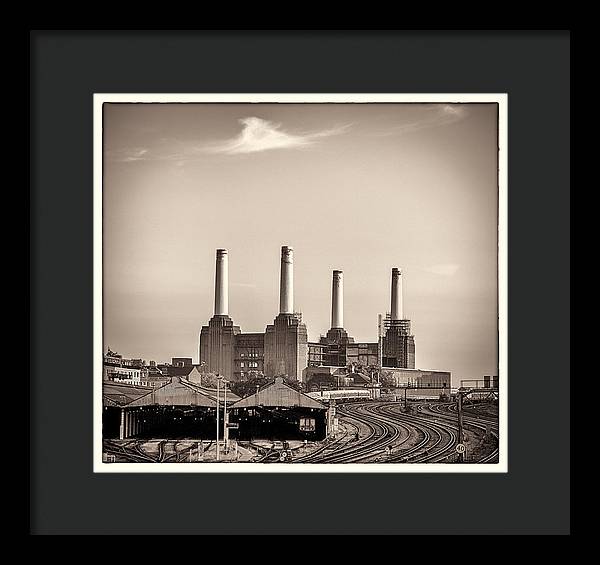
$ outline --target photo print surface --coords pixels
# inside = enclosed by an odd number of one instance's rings
[[[94,468],[96,472],[503,472],[507,471],[506,414],[505,204],[506,190],[506,100],[504,95],[121,95],[95,95],[95,423]]]

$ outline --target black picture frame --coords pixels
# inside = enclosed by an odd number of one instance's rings
[[[539,32],[451,31],[244,32],[174,31],[101,32],[34,31],[30,32],[31,94],[31,291],[30,534],[562,534],[570,533],[570,302],[570,219],[570,34],[567,30]],[[284,474],[116,474],[94,475],[92,467],[92,184],[92,95],[96,92],[241,92],[317,92],[508,93],[509,201],[509,473],[505,475],[465,474]]]

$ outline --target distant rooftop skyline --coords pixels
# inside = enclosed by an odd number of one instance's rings
[[[279,255],[282,244],[295,248],[295,311],[301,311],[312,342],[330,328],[332,270],[344,271],[344,328],[358,341],[377,341],[377,316],[389,312],[391,268],[402,268],[404,289],[404,316],[412,321],[418,368],[450,370],[454,381],[497,374],[497,145],[496,104],[463,104],[105,104],[103,213],[104,249],[104,343],[124,356],[164,362],[174,357],[190,357],[197,363],[199,331],[213,314],[215,249],[226,248],[229,255],[229,313],[244,332],[263,332],[277,314],[279,302]]]

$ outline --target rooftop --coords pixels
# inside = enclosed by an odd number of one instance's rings
[[[149,393],[154,388],[150,387],[140,386],[106,380],[107,381],[103,381],[103,404],[106,406],[124,406],[129,404],[136,399]]]
[[[282,377],[277,377],[274,382],[264,386],[258,392],[246,397],[235,403],[234,408],[254,407],[258,406],[279,407],[296,407],[320,409],[327,409],[327,407],[319,402],[287,385]]]
[[[186,381],[174,376],[171,382],[162,387],[154,389],[130,403],[127,407],[133,407],[157,405],[168,406],[186,406],[207,407],[211,408],[216,407],[216,401],[212,398],[198,391]]]

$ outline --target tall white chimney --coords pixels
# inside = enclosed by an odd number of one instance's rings
[[[399,268],[392,268],[391,295],[391,320],[403,320],[403,310],[402,287],[402,274]]]
[[[229,314],[228,305],[228,253],[226,249],[217,249],[216,254],[215,292],[215,302],[214,315],[221,315],[225,316]]]
[[[280,290],[280,313],[285,314],[292,314],[294,310],[293,287],[293,247],[283,246],[281,250],[281,267]]]
[[[343,315],[343,271],[339,270],[334,270],[332,280],[332,305],[331,324],[331,328],[344,328]]]

